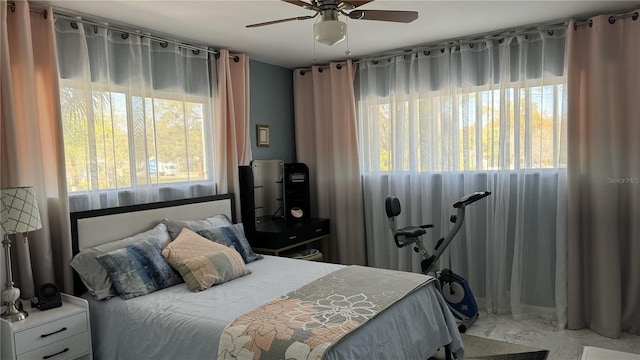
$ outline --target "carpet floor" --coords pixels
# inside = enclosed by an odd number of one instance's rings
[[[494,340],[479,337],[465,334],[461,334],[465,350],[465,359],[514,360],[545,360],[549,354],[548,350],[541,349],[527,346]],[[445,359],[444,349],[440,349],[440,351],[428,360],[441,360]]]

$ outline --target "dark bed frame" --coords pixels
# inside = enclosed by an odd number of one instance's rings
[[[79,223],[84,219],[89,219],[99,217],[107,217],[120,214],[142,212],[152,210],[176,207],[180,207],[185,205],[198,204],[209,202],[213,203],[223,200],[229,200],[230,204],[230,216],[232,221],[236,223],[235,212],[235,198],[233,193],[228,194],[214,195],[209,196],[167,201],[117,207],[93,210],[74,212],[70,213],[72,244],[72,252],[73,256],[79,253],[82,249],[80,242],[78,230]],[[74,278],[74,295],[80,295],[86,291],[86,288],[78,275],[74,270],[73,274]],[[126,237],[127,236],[116,236],[113,241]],[[177,216],[175,219],[184,220],[188,220]],[[208,217],[204,213],[201,218]],[[167,209],[168,214],[172,214],[169,209]],[[159,222],[161,218],[156,219]],[[128,234],[129,236],[135,234]],[[179,214],[178,212],[173,214]]]

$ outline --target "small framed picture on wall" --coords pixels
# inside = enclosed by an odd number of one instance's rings
[[[256,136],[257,146],[262,147],[268,147],[270,144],[270,135],[269,126],[267,125],[256,125]]]

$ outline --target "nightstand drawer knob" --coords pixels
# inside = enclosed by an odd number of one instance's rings
[[[297,238],[297,236],[295,235],[291,236],[290,235],[289,239],[292,240]]]
[[[321,232],[324,230],[321,228],[319,228],[314,231],[316,232]]]
[[[45,360],[56,356],[66,352],[69,351],[69,348],[65,348],[65,349],[57,353],[51,355],[47,355],[43,356],[43,360],[44,358]]]
[[[59,330],[48,334],[44,334],[39,337],[44,338],[58,333],[68,330],[66,329],[68,328],[64,327]],[[56,353],[55,355],[51,355],[53,356],[57,355]]]

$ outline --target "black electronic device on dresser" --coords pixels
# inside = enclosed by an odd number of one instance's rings
[[[304,163],[289,163],[284,165],[284,217],[286,226],[292,226],[300,222],[304,222],[310,219],[310,198],[309,169]]]
[[[239,173],[241,214],[246,236],[252,246],[256,251],[278,255],[294,248],[305,246],[328,239],[330,232],[330,223],[329,219],[311,217],[310,194],[310,180],[308,167],[302,163],[284,163],[278,160],[255,160],[248,166],[239,166]],[[329,244],[325,243],[326,251],[329,252]]]
[[[37,308],[40,310],[46,310],[56,308],[62,306],[62,300],[60,290],[55,284],[47,283],[42,285],[39,289],[37,293],[37,302],[32,301],[32,307]]]

